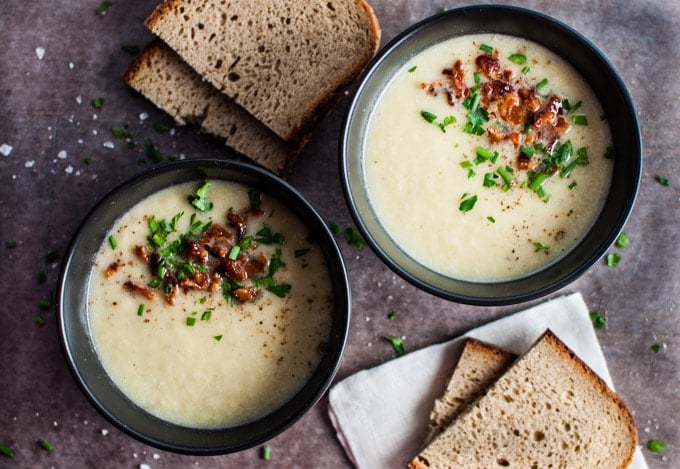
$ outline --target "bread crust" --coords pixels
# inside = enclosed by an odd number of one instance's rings
[[[299,142],[307,137],[318,121],[330,110],[331,106],[339,96],[341,91],[354,81],[377,51],[380,45],[381,31],[378,20],[370,4],[365,0],[353,0],[356,8],[364,13],[364,18],[368,24],[368,47],[358,51],[362,55],[355,68],[335,77],[328,77],[331,88],[309,101],[310,104],[306,111],[302,110],[292,118],[285,130],[271,125],[259,116],[236,96],[236,101],[274,130],[280,137],[289,142]],[[181,6],[186,0],[166,0],[155,8],[153,12],[147,17],[144,23],[151,31],[158,31],[167,15],[173,12],[177,12]],[[212,84],[217,88],[222,88],[216,83]]]

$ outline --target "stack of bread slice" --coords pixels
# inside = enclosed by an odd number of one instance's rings
[[[620,398],[582,361],[550,331],[546,331],[530,350],[518,358],[492,345],[469,339],[442,397],[436,401],[430,417],[429,432],[424,449],[408,464],[411,469],[436,468],[483,468],[506,467],[539,468],[625,468],[630,464],[637,444],[637,432],[630,413]]]
[[[125,82],[172,116],[179,125],[191,123],[220,138],[240,153],[278,174],[282,174],[307,141],[316,123],[325,113],[340,91],[353,81],[376,53],[380,43],[380,27],[370,5],[364,0],[268,0],[264,1],[236,0],[164,0],[146,19],[145,24],[158,38],[143,50],[130,65],[124,76]]]

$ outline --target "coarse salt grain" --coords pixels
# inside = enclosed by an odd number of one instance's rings
[[[31,168],[35,165],[35,161],[34,160],[30,160],[25,162],[25,167],[27,168]]]
[[[152,456],[154,460],[156,460],[160,459],[160,455],[156,453],[154,453],[153,456]]]
[[[67,157],[67,152],[64,150],[62,150],[58,152],[57,157],[60,159],[66,159]]]
[[[35,50],[36,55],[38,59],[38,60],[42,60],[44,56],[45,52],[45,49],[42,47],[37,47]]]
[[[149,118],[149,117],[148,113],[140,113],[139,117],[140,121],[144,121]]]
[[[143,463],[139,465],[139,469],[151,469],[151,466],[147,464]]]
[[[65,168],[65,172],[68,174],[72,174],[74,170],[73,166],[70,165]],[[84,424],[87,425],[87,421],[84,421]]]
[[[69,62],[68,66],[69,68],[69,69],[73,70],[75,66],[73,62]]]
[[[115,148],[115,146],[113,142],[109,141],[105,141],[103,144],[104,147],[107,148],[111,149]]]
[[[82,104],[82,95],[81,97],[80,95],[76,97],[76,101],[78,104]]]
[[[106,429],[102,429],[101,432],[102,436],[104,436],[108,435],[109,431]]]
[[[4,144],[0,145],[0,154],[2,154],[4,156],[9,156],[13,149],[14,148],[10,145],[6,143],[2,143]]]

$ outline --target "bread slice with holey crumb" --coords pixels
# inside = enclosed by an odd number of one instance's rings
[[[193,124],[200,126],[204,131],[225,140],[227,145],[277,174],[282,174],[290,163],[302,148],[302,142],[293,145],[288,144],[233,101],[206,82],[171,49],[160,41],[156,40],[150,44],[133,60],[124,76],[125,82],[174,118],[178,125]]]
[[[378,22],[371,8],[365,0],[271,0],[263,1],[241,0],[164,0],[145,21],[146,26],[179,54],[190,66],[215,87],[228,95],[286,141],[294,141],[304,134],[325,111],[337,93],[357,76],[377,51],[381,34]]]
[[[470,404],[485,393],[492,383],[496,381],[510,366],[517,356],[490,344],[471,338],[466,340],[462,353],[441,397],[435,400],[430,416],[429,425],[429,433],[425,443],[428,443],[441,432]]]
[[[630,464],[637,442],[637,433],[630,413],[620,398],[564,344],[549,330],[488,389],[487,393],[472,404],[408,464],[411,469],[434,468],[482,468],[505,467],[542,468],[625,468]]]

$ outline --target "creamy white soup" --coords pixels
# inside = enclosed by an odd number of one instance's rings
[[[299,391],[319,363],[331,327],[332,287],[322,254],[302,222],[284,206],[262,193],[228,181],[197,181],[166,188],[141,201],[115,222],[94,260],[88,291],[88,319],[94,346],[107,373],[124,394],[142,408],[164,420],[189,427],[204,428],[228,427],[252,421],[277,409]]]
[[[410,58],[387,84],[371,112],[364,145],[363,171],[370,202],[380,223],[401,249],[416,261],[438,273],[462,280],[492,282],[509,280],[537,271],[568,253],[583,238],[600,212],[611,182],[613,164],[610,129],[597,98],[577,70],[560,57],[536,43],[507,35],[482,34],[457,37],[437,44]]]

